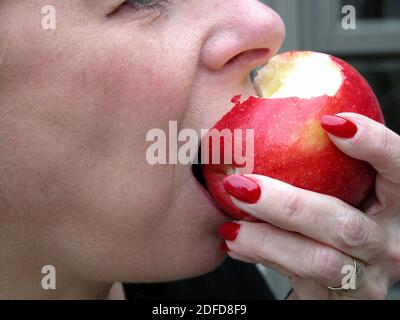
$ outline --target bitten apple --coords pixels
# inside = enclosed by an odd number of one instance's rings
[[[333,115],[343,112],[359,113],[382,123],[384,119],[377,99],[366,80],[349,64],[335,57],[326,54],[308,51],[304,52],[293,51],[280,54],[271,59],[268,64],[259,71],[255,79],[255,84],[259,97],[251,97],[242,103],[238,97],[232,100],[235,104],[232,110],[225,115],[213,128],[219,130],[254,129],[254,168],[252,172],[248,172],[236,164],[202,164],[202,171],[209,191],[221,209],[234,219],[256,221],[253,217],[235,207],[228,194],[223,187],[223,179],[232,173],[245,174],[252,173],[271,177],[301,188],[337,197],[354,206],[358,206],[368,196],[374,185],[375,171],[369,164],[349,157],[336,148],[320,125],[321,118],[325,115]],[[204,140],[208,145],[212,153],[212,141],[207,135]],[[221,156],[226,152],[221,143]]]

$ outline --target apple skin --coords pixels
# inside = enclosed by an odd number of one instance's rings
[[[254,129],[254,172],[244,172],[237,165],[207,164],[202,165],[203,174],[209,191],[219,206],[227,215],[236,220],[257,221],[257,219],[237,208],[224,188],[223,183],[224,178],[235,171],[240,174],[255,174],[267,176],[288,183],[297,187],[336,197],[355,207],[359,206],[373,190],[376,172],[368,163],[351,158],[340,151],[331,141],[320,125],[320,119],[325,115],[334,115],[338,113],[347,112],[359,113],[379,122],[384,123],[383,115],[377,99],[367,81],[349,64],[335,57],[330,57],[341,67],[343,82],[335,96],[321,96],[309,99],[294,98],[279,98],[275,99],[252,97],[240,103],[240,96],[235,97],[232,101],[236,105],[213,127],[218,130],[229,129]],[[207,141],[207,135],[203,142],[209,143],[210,153],[212,149],[211,139]],[[223,153],[223,144],[221,144],[221,156]]]

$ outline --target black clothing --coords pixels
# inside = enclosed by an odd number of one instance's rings
[[[213,271],[205,275],[199,277],[183,280],[165,283],[139,284],[123,284],[127,300],[159,299],[172,300],[225,300],[268,300],[275,299],[265,280],[257,269],[255,265],[241,262],[232,259],[228,257],[220,267]]]

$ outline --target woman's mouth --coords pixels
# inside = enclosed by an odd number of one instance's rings
[[[215,200],[211,195],[205,179],[203,173],[201,161],[201,148],[199,148],[198,155],[197,163],[193,164],[192,165],[192,173],[194,177],[197,181],[199,186],[198,187],[200,192],[204,195],[204,199],[209,202],[216,212],[217,211],[222,216],[220,217],[229,218],[221,209],[217,204]]]
[[[197,163],[193,164],[192,167],[192,172],[194,176],[201,186],[203,186],[207,191],[208,189],[202,170],[201,159],[201,147],[199,147],[197,158]]]

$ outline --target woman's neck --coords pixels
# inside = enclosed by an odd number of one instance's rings
[[[56,285],[55,289],[44,289],[38,276],[32,277],[28,277],[17,272],[3,272],[5,271],[2,267],[0,270],[1,277],[0,275],[0,300],[15,299],[61,299],[94,300],[102,300],[110,298],[110,290],[113,284],[104,284],[88,283],[76,281],[57,279]]]
[[[54,262],[54,266],[49,266],[43,263],[49,259],[41,257],[40,251],[35,245],[35,241],[27,241],[28,235],[22,236],[26,239],[21,239],[21,236],[12,237],[10,228],[5,228],[4,223],[0,228],[0,300],[7,299],[108,299],[112,283],[101,283],[82,280],[68,272],[62,265]]]

